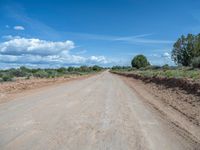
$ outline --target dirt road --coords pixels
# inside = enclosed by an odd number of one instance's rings
[[[148,149],[153,150],[175,150],[194,149],[194,143],[179,135],[177,131],[173,128],[165,121],[151,108],[142,101],[140,97],[122,81],[119,77],[108,72],[104,72],[100,74],[80,81],[73,81],[53,86],[26,92],[25,94],[16,96],[15,100],[10,101],[6,103],[0,104],[0,149],[4,150],[5,149],[25,150],[34,149],[41,150],[48,149],[79,150],[144,150]]]

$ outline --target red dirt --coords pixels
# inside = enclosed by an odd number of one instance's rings
[[[147,102],[163,115],[163,117],[167,118],[173,123],[180,128],[181,128],[186,132],[190,133],[192,137],[199,139],[196,141],[200,141],[200,98],[199,91],[195,89],[195,87],[198,85],[189,83],[188,81],[172,79],[152,78],[146,78],[141,77],[138,75],[129,75],[121,73],[120,74],[126,83],[142,96],[146,101]],[[191,86],[187,88],[188,84],[192,85]],[[190,91],[193,89],[194,88],[194,91]],[[182,87],[187,86],[184,88]]]
[[[16,81],[12,82],[4,82],[0,83],[0,103],[3,103],[9,101],[13,94],[20,93],[21,93],[27,90],[33,90],[31,89],[41,88],[47,86],[49,86],[55,84],[59,84],[64,82],[71,81],[77,79],[83,79],[87,77],[92,76],[92,74],[88,75],[80,76],[76,75],[76,76],[74,75],[66,78],[66,77],[53,78],[49,79],[45,78],[41,78],[23,79],[17,79]]]
[[[190,94],[194,94],[200,96],[200,85],[199,81],[198,83],[193,81],[189,79],[177,78],[173,78],[157,77],[145,77],[137,74],[129,73],[123,73],[113,72],[113,73],[124,76],[129,77],[136,78],[134,79],[139,79],[147,83],[154,83],[159,85],[163,85],[168,88],[176,88],[176,87],[182,90],[184,90]]]

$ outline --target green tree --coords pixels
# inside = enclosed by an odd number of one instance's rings
[[[188,34],[186,38],[183,34],[175,43],[174,42],[172,53],[172,58],[177,65],[189,66],[191,63],[192,59],[196,56],[197,56],[197,49],[195,48],[200,47],[199,43],[198,45],[198,40],[197,36],[191,35],[193,34]],[[199,40],[200,42],[200,37]]]
[[[131,65],[132,63],[132,67],[134,67],[138,69],[140,68],[149,66],[150,64],[147,59],[144,55],[139,55],[135,56],[132,60]]]

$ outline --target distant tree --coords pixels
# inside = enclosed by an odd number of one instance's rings
[[[68,70],[64,67],[60,67],[62,68],[58,68],[57,71],[60,73],[64,73]]]
[[[99,67],[101,66],[96,65],[92,66],[92,70],[95,71],[99,71],[103,68]]]
[[[73,67],[69,67],[68,66],[67,71],[71,72],[75,70],[75,68]]]
[[[29,72],[30,70],[30,69],[24,66],[22,66],[21,65],[20,70],[24,72]]]
[[[118,70],[123,68],[120,66],[114,66],[110,69],[114,70]]]
[[[133,58],[131,63],[132,67],[134,67],[138,69],[140,68],[149,66],[150,64],[147,59],[144,55],[138,55]]]
[[[163,65],[162,68],[164,70],[166,70],[170,69],[170,66],[167,64]]]
[[[80,66],[80,71],[86,72],[90,70],[89,69],[87,66]]]

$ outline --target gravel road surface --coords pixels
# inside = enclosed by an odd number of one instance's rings
[[[75,150],[160,150],[183,150],[194,149],[193,145],[190,141],[183,137],[165,121],[162,120],[158,114],[147,105],[141,99],[121,78],[106,71],[102,73],[83,80],[78,80],[37,89],[31,91],[27,91],[22,95],[17,95],[13,100],[0,104],[0,149],[3,150]]]

